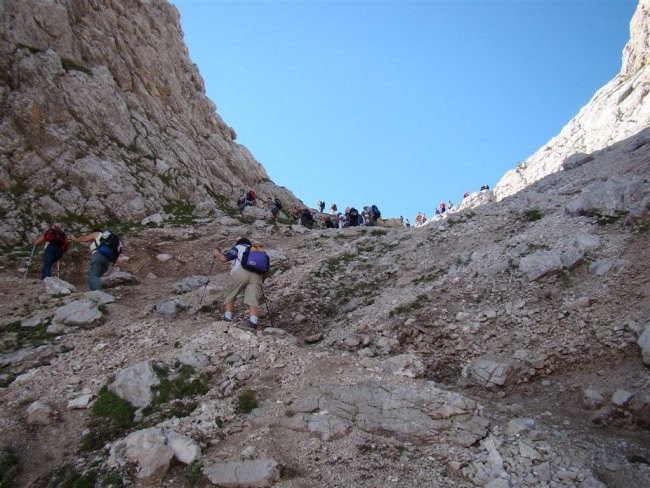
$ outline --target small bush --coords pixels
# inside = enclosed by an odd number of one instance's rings
[[[195,487],[201,475],[201,464],[197,461],[195,461],[187,467],[185,473],[185,479],[189,487]]]
[[[18,469],[18,460],[13,449],[10,447],[3,447],[0,451],[0,488],[11,487],[11,482]]]
[[[541,219],[542,217],[542,213],[537,209],[532,209],[525,212],[525,218],[529,221],[536,221]]]
[[[96,473],[92,472],[84,474],[79,474],[73,467],[66,465],[56,471],[47,485],[48,488],[94,488],[97,481]]]
[[[237,400],[236,413],[248,414],[253,410],[258,407],[258,403],[255,397],[255,392],[249,389],[245,389],[239,396]]]
[[[65,71],[69,71],[73,70],[82,72],[92,76],[92,71],[88,68],[83,66],[68,58],[61,58],[61,65]]]
[[[120,398],[105,386],[100,391],[96,400],[91,409],[91,417],[89,423],[89,432],[83,436],[81,444],[81,450],[90,451],[102,448],[107,442],[113,440],[119,436],[134,425],[134,420],[133,420],[135,409],[129,402]]]

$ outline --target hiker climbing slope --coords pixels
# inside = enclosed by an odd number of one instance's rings
[[[43,258],[43,263],[41,279],[52,276],[51,271],[52,265],[60,260],[68,248],[68,239],[60,224],[55,223],[45,231],[43,235],[36,238],[32,243],[36,246],[45,243]]]

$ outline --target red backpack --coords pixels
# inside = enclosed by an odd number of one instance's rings
[[[44,240],[57,246],[61,247],[64,253],[68,250],[69,244],[66,234],[61,229],[49,228],[44,234]]]

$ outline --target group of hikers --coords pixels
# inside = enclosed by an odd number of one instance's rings
[[[109,268],[111,264],[115,263],[122,251],[122,245],[118,236],[109,230],[103,230],[96,228],[88,234],[79,237],[67,236],[61,224],[55,222],[40,236],[34,239],[32,251],[25,275],[26,276],[36,246],[44,244],[43,260],[41,280],[52,276],[52,266],[60,261],[69,248],[69,242],[82,243],[90,243],[90,258],[87,279],[88,286],[91,291],[102,290],[101,278]]]
[[[381,212],[376,205],[365,205],[360,212],[354,207],[347,207],[343,212],[339,212],[336,202],[330,205],[328,213],[325,213],[325,202],[319,199],[316,203],[317,210],[315,210],[296,204],[291,214],[297,223],[309,229],[318,228],[340,228],[375,225],[381,217]],[[256,192],[252,190],[244,190],[236,202],[239,210],[242,214],[247,206],[257,206]],[[278,218],[279,212],[284,207],[278,198],[268,197],[266,203],[274,220]]]
[[[344,212],[339,212],[336,203],[331,204],[328,213],[324,212],[326,203],[318,199],[317,204],[318,211],[313,211],[308,208],[303,208],[297,204],[294,206],[293,217],[303,226],[310,229],[317,227],[324,228],[338,228],[340,229],[349,227],[374,226],[381,217],[381,213],[379,209],[376,205],[365,205],[360,212],[354,207],[349,207],[345,208]]]
[[[254,330],[258,327],[260,302],[263,295],[262,284],[264,276],[269,271],[270,261],[266,253],[254,247],[248,238],[240,238],[230,250],[223,252],[218,248],[213,250],[214,259],[222,263],[232,262],[230,277],[225,290],[224,321],[231,322],[233,318],[235,300],[240,293],[244,291],[244,302],[249,308],[248,326]],[[52,266],[60,261],[69,248],[69,242],[82,243],[90,243],[90,259],[87,278],[88,287],[91,291],[102,290],[101,279],[111,265],[115,263],[122,251],[122,244],[117,235],[109,230],[94,229],[88,234],[78,237],[67,236],[61,224],[55,222],[42,235],[34,239],[32,253],[25,273],[25,277],[36,247],[44,243],[43,262],[41,280],[52,276]],[[266,261],[259,259],[260,254]]]

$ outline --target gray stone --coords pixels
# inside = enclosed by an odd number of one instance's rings
[[[308,431],[320,437],[321,441],[327,441],[344,437],[351,430],[351,424],[347,421],[329,414],[329,412],[320,412],[309,416],[307,425]]]
[[[48,425],[54,420],[55,414],[54,410],[48,405],[40,401],[36,401],[31,403],[27,409],[27,423],[30,425]]]
[[[106,275],[101,278],[101,282],[103,286],[108,288],[123,285],[131,285],[139,283],[135,276],[130,273],[122,271],[114,271]]]
[[[172,285],[172,289],[175,293],[182,294],[190,292],[202,287],[205,286],[208,281],[208,277],[201,275],[193,275],[185,278],[179,283]]]
[[[207,367],[210,363],[210,359],[208,355],[199,351],[189,350],[182,350],[177,357],[178,361],[183,364],[191,366],[195,368],[200,369]]]
[[[157,304],[152,308],[152,312],[157,313],[164,316],[171,316],[176,315],[179,311],[187,309],[188,305],[187,300],[180,298],[173,298]]]
[[[46,277],[43,281],[47,295],[68,295],[74,292],[76,292],[76,288],[71,284],[67,282],[56,277]]]
[[[595,410],[601,407],[604,403],[605,399],[603,395],[598,391],[592,388],[588,388],[583,391],[583,396],[582,400],[583,402],[583,406],[588,410]]]
[[[519,263],[519,268],[521,272],[525,274],[529,281],[534,281],[545,276],[558,273],[563,269],[563,264],[557,252],[551,251],[537,251],[529,255],[522,257]]]
[[[273,460],[256,460],[254,461],[232,462],[215,464],[205,467],[202,471],[205,476],[214,484],[220,487],[227,488],[241,488],[245,487],[258,488],[270,487],[280,479],[279,464]]]
[[[112,467],[120,467],[130,462],[137,465],[136,477],[148,481],[156,481],[161,479],[166,472],[174,455],[174,451],[167,445],[167,439],[161,430],[156,428],[150,428],[131,433],[125,438],[116,442],[112,445],[107,464]]]
[[[103,305],[115,302],[114,296],[100,290],[94,290],[92,291],[88,291],[84,293],[85,297],[91,300],[99,305]]]
[[[517,382],[518,376],[519,368],[510,362],[487,359],[476,359],[470,361],[463,367],[462,376],[475,384],[488,388],[506,386]]]
[[[103,320],[103,315],[94,301],[86,299],[80,299],[72,302],[57,309],[53,319],[53,323],[57,323],[65,325],[82,327],[83,328],[89,328],[100,324]]]
[[[623,407],[627,406],[634,396],[634,394],[630,392],[621,389],[617,389],[612,395],[612,403],[619,407]]]
[[[69,400],[67,404],[67,408],[71,410],[74,409],[87,409],[93,397],[93,394],[84,394],[74,399]]]
[[[115,380],[108,386],[109,390],[121,398],[128,401],[134,406],[139,408],[149,406],[153,398],[151,387],[159,385],[160,381],[153,368],[153,362],[150,360],[145,360],[135,365],[118,371]]]
[[[411,378],[418,378],[424,376],[426,368],[421,360],[415,354],[403,354],[397,356],[391,357],[381,362],[380,366],[382,370],[399,376],[405,376]]]
[[[638,339],[637,344],[640,348],[643,362],[646,366],[650,366],[650,324],[647,324],[644,330]]]
[[[197,442],[191,438],[172,431],[165,433],[167,441],[167,443],[173,452],[176,459],[180,462],[187,465],[192,464],[193,462],[201,460],[201,449]]]
[[[38,316],[34,316],[29,318],[21,320],[20,326],[23,327],[27,328],[31,328],[36,327],[44,323],[46,319],[42,317]]]

